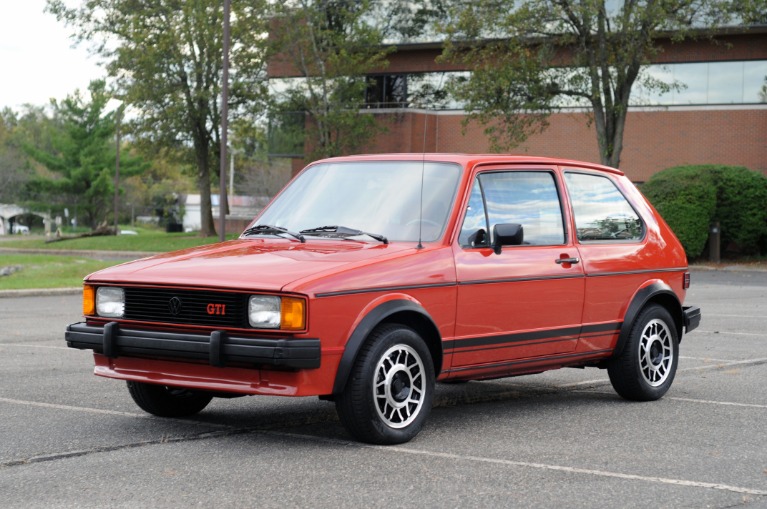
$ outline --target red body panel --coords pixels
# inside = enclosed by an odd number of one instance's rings
[[[666,283],[681,303],[685,297],[682,282],[687,263],[682,248],[672,232],[620,171],[594,165],[551,159],[507,156],[395,154],[334,159],[338,162],[420,160],[455,162],[464,167],[443,237],[432,243],[401,242],[383,243],[368,239],[347,240],[308,237],[305,244],[289,238],[250,238],[151,257],[100,271],[86,278],[86,284],[180,289],[189,288],[305,296],[307,300],[307,330],[288,334],[293,338],[319,338],[322,344],[320,368],[289,371],[270,368],[218,367],[188,361],[95,355],[97,376],[243,394],[330,395],[349,340],[365,318],[388,302],[412,302],[434,324],[442,347],[440,378],[486,378],[540,371],[568,365],[582,365],[609,357],[617,342],[624,316],[636,293],[656,280]],[[563,246],[507,246],[497,255],[490,246],[468,249],[457,242],[474,177],[483,170],[544,167],[556,177],[567,235]],[[575,224],[563,176],[565,168],[609,176],[645,222],[642,241],[611,243],[580,243],[574,239]],[[148,330],[192,330],[206,327],[114,320]],[[285,338],[285,333],[229,327],[225,332]],[[113,321],[88,315],[89,324]],[[576,263],[556,263],[563,258],[576,258]]]

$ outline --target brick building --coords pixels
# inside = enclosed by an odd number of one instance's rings
[[[649,71],[665,78],[672,77],[688,86],[684,90],[655,97],[643,96],[641,90],[634,91],[635,103],[628,113],[620,166],[633,181],[642,182],[658,171],[671,166],[691,164],[718,164],[741,165],[767,173],[767,27],[751,27],[720,34],[714,42],[705,38],[678,43],[666,42]],[[480,125],[473,123],[464,131],[462,124],[465,114],[457,103],[435,108],[417,108],[408,96],[419,83],[443,84],[446,76],[466,70],[453,64],[436,61],[442,50],[439,43],[399,44],[389,58],[389,65],[383,72],[369,75],[374,86],[366,99],[366,114],[376,115],[378,123],[387,127],[363,152],[458,152],[479,153],[489,151],[489,144]],[[550,116],[548,129],[530,138],[513,152],[600,162],[594,127],[587,124],[588,112],[584,108],[572,107]],[[300,79],[287,61],[274,60],[269,67],[270,79]],[[296,157],[293,168],[301,168],[306,161]]]

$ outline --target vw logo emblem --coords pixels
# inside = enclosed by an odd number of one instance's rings
[[[181,313],[183,304],[181,298],[174,296],[169,301],[169,307],[170,311],[173,316],[177,316]]]

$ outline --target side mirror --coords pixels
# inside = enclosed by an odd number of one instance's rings
[[[511,223],[509,224],[496,224],[493,228],[493,249],[496,254],[500,254],[502,250],[502,246],[509,245],[521,245],[523,242],[523,228],[521,224]]]

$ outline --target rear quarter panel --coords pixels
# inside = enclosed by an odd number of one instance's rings
[[[612,176],[614,181],[642,218],[645,226],[645,236],[640,242],[592,243],[582,243],[578,245],[586,278],[586,294],[583,317],[584,324],[621,323],[632,300],[639,290],[657,281],[662,281],[674,291],[680,302],[684,302],[685,292],[683,285],[684,274],[688,267],[685,253],[677,238],[644,197],[625,176]],[[578,349],[583,351],[592,349],[613,348],[618,340],[618,331],[611,334],[590,338],[582,338]]]

